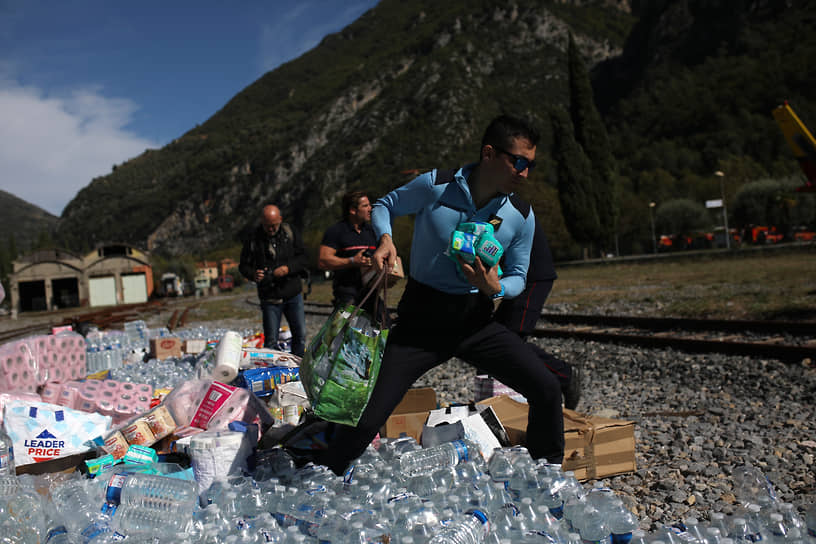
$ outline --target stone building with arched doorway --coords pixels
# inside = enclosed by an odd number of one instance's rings
[[[73,307],[93,307],[146,302],[153,292],[152,269],[147,252],[126,244],[102,244],[86,254],[81,255],[62,249],[39,250],[20,257],[12,263],[13,269],[10,279],[9,297],[13,316],[19,312],[36,311],[47,311]]]

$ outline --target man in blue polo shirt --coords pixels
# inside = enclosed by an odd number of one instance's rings
[[[533,168],[538,134],[524,120],[502,115],[491,122],[482,139],[479,162],[451,171],[436,170],[423,174],[378,200],[373,207],[372,222],[379,244],[372,258],[377,270],[393,268],[398,253],[390,235],[393,218],[404,215],[415,215],[409,278],[399,306],[397,323],[391,330],[376,386],[357,427],[337,425],[327,449],[318,455],[316,460],[341,475],[352,461],[364,451],[411,385],[424,373],[455,356],[491,374],[526,397],[530,405],[526,445],[532,456],[560,464],[563,457],[564,440],[559,381],[520,337],[493,319],[494,307],[505,297],[516,297],[524,288],[535,224],[531,206],[513,194]],[[496,266],[488,268],[477,258],[472,265],[461,260],[454,262],[446,253],[452,231],[462,222],[489,222],[494,226],[495,236],[504,249],[501,279]]]

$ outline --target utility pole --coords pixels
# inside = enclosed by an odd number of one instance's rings
[[[727,212],[724,189],[724,173],[718,170],[713,174],[719,178],[721,187],[721,194],[722,202],[723,218],[725,230],[725,235],[726,245],[727,249],[730,249],[730,234],[728,226],[727,217]]]

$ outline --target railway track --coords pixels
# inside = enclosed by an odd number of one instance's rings
[[[159,300],[136,304],[130,304],[73,314],[64,313],[50,321],[45,321],[5,330],[0,333],[0,344],[16,339],[32,335],[47,334],[51,332],[52,327],[72,324],[74,325],[86,322],[91,323],[101,328],[122,327],[126,321],[142,319],[148,314],[162,311],[165,301]]]
[[[671,348],[679,351],[699,353],[718,353],[773,358],[788,362],[798,363],[804,359],[816,360],[816,322],[728,320],[698,319],[542,313],[541,320],[532,335],[539,338],[571,338],[595,342],[629,344],[652,348]],[[305,312],[314,315],[330,315],[331,304],[310,303],[306,302]]]
[[[773,358],[792,363],[797,363],[805,359],[816,360],[816,323],[799,322],[730,320],[667,318],[563,314],[552,314],[544,313],[533,335],[539,338],[572,338],[591,341],[627,344],[653,348],[670,348],[686,352],[705,352]]]
[[[787,362],[798,363],[805,359],[816,360],[816,323],[810,322],[694,319],[650,317],[543,313],[533,336],[540,338],[570,338],[588,341],[637,345],[649,348],[669,348],[685,352],[720,353],[778,359]],[[54,322],[29,325],[0,332],[0,344],[24,336],[49,333],[52,326],[74,322],[89,321],[105,327],[122,325],[126,320],[142,318],[145,313],[159,311],[161,304],[152,303],[113,308],[80,314]],[[332,304],[307,301],[304,305],[305,314],[328,316],[332,310]],[[188,312],[194,304],[183,310],[176,310],[171,318],[172,328],[183,327]]]

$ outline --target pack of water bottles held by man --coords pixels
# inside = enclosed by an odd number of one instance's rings
[[[812,543],[816,532],[816,509],[811,507],[804,521],[790,503],[778,503],[772,485],[756,467],[743,466],[734,474],[743,507],[729,517],[712,512],[709,520],[684,519],[648,535],[639,528],[639,521],[613,491],[598,481],[593,485],[579,483],[570,472],[542,461],[534,461],[524,447],[498,448],[486,459],[475,443],[462,439],[423,449],[412,437],[379,440],[365,451],[341,477],[311,462],[299,468],[287,451],[279,447],[258,451],[253,470],[241,470],[202,486],[194,471],[169,462],[128,463],[108,468],[89,478],[76,473],[0,475],[0,534],[5,542],[45,543],[170,542],[386,543],[518,543],[577,544],[582,543],[635,544],[734,544],[743,542]]]

